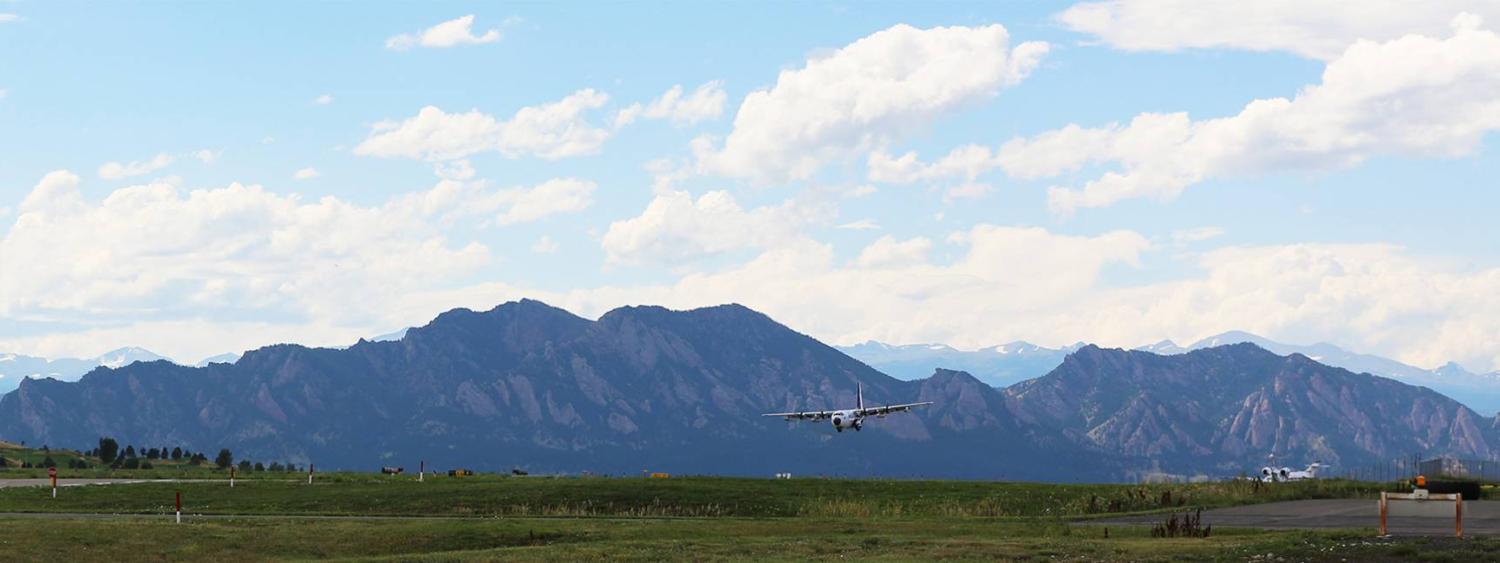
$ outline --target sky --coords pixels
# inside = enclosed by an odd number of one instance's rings
[[[1244,330],[1289,343],[1327,342],[1429,368],[1452,360],[1475,372],[1500,369],[1500,194],[1500,1],[1371,1],[1352,11],[1345,2],[1279,1],[617,3],[79,3],[0,0],[0,351],[62,358],[139,345],[184,362],[285,341],[334,347],[428,321],[442,311],[533,297],[592,319],[618,305],[656,304],[679,309],[735,302],[826,342],[944,343],[969,350],[1020,339],[1051,347],[1080,341],[1124,347]]]

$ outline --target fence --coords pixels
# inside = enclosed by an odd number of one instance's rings
[[[1345,468],[1335,467],[1325,475],[1365,481],[1396,481],[1410,479],[1418,475],[1424,475],[1430,478],[1444,477],[1470,479],[1488,482],[1500,482],[1500,460],[1462,459],[1446,457],[1423,459],[1419,456],[1409,456],[1377,463]]]

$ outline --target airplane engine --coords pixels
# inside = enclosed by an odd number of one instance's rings
[[[835,428],[838,432],[843,432],[843,418],[836,416],[832,418],[832,423]]]
[[[852,420],[852,427],[857,431],[862,430],[862,420],[858,419]]]

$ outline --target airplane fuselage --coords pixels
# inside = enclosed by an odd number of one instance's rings
[[[857,431],[862,429],[864,416],[859,416],[855,411],[849,410],[834,411],[831,418],[831,422],[836,431],[842,432],[845,428],[851,428]]]

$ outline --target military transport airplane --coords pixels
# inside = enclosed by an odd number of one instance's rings
[[[865,407],[862,396],[862,387],[857,383],[857,400],[856,407],[852,409],[779,413],[769,413],[762,416],[777,417],[782,417],[788,420],[803,420],[818,421],[830,419],[833,426],[838,432],[842,432],[845,428],[852,428],[857,431],[862,429],[864,418],[869,416],[884,417],[889,414],[899,412],[908,412],[913,408],[932,404],[932,402],[923,402],[872,407]]]

